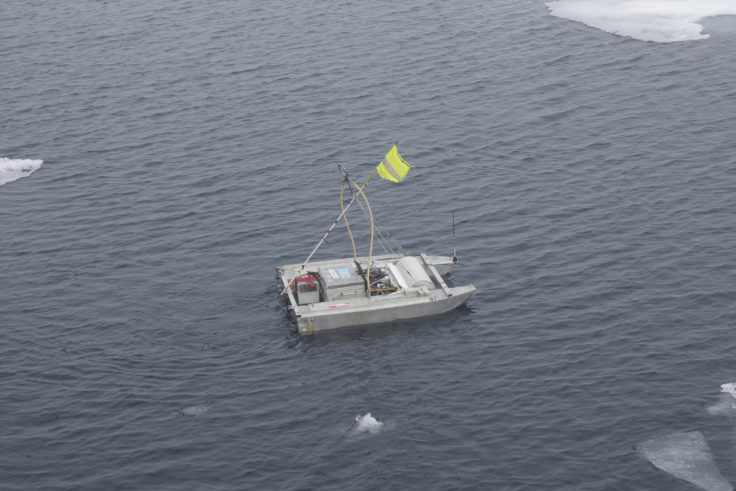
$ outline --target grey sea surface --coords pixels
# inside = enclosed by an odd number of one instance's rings
[[[689,490],[691,485],[659,471],[637,451],[637,444],[668,432],[700,430],[724,479],[736,483],[736,419],[708,414],[722,384],[736,380],[736,218],[736,21],[722,17],[705,22],[708,40],[667,44],[635,41],[551,16],[542,1],[236,1],[4,1],[0,5],[0,158],[45,160],[34,174],[0,186],[0,484],[2,490],[389,490]],[[338,213],[339,163],[362,181],[394,141],[415,167],[402,185],[373,180],[367,189],[380,226],[408,251],[461,256],[451,275],[455,284],[474,283],[479,289],[466,308],[433,319],[302,337],[293,334],[274,286],[274,267],[303,260]],[[350,256],[340,228],[318,257]],[[353,227],[366,230],[357,213]]]

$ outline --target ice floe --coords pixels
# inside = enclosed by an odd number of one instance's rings
[[[639,444],[637,448],[653,465],[661,470],[701,488],[707,491],[732,491],[733,489],[729,482],[720,473],[709,446],[703,435],[700,431],[691,431],[687,432],[676,432],[656,437]]]
[[[560,0],[547,3],[551,15],[579,22],[608,32],[641,40],[659,42],[672,42],[704,39],[710,37],[702,32],[703,26],[698,22],[705,18],[726,15],[736,15],[736,2],[732,0]]]
[[[3,157],[0,157],[0,185],[8,183],[29,175],[43,165],[43,160],[11,159]]]

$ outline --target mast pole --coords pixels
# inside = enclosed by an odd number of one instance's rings
[[[302,264],[300,269],[304,269],[306,265],[321,246],[336,226],[345,215],[350,207],[360,195],[371,179],[375,175],[376,171],[374,170],[345,207],[326,232]],[[338,165],[341,173],[344,177],[348,177],[347,170],[342,165]],[[287,288],[284,288],[281,293],[282,295],[286,292]],[[290,287],[296,277],[289,282]]]

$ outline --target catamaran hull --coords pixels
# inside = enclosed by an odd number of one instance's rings
[[[328,312],[303,312],[293,319],[300,334],[312,334],[316,332],[348,327],[381,324],[403,320],[420,318],[438,315],[452,310],[464,304],[477,289],[472,285],[462,287],[451,288],[452,295],[437,299],[429,297],[416,299],[412,301],[391,302],[381,306],[381,300],[373,300],[371,307],[360,310],[351,310],[348,305],[341,311],[339,306]]]

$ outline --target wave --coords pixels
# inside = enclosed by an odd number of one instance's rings
[[[0,157],[0,185],[8,183],[29,175],[39,168],[43,165],[43,160],[8,159],[9,158]]]
[[[732,0],[561,0],[547,3],[551,15],[579,22],[611,33],[636,39],[663,43],[704,39],[710,37],[702,32],[703,26],[697,22],[707,17],[727,15],[736,15],[736,3]]]

